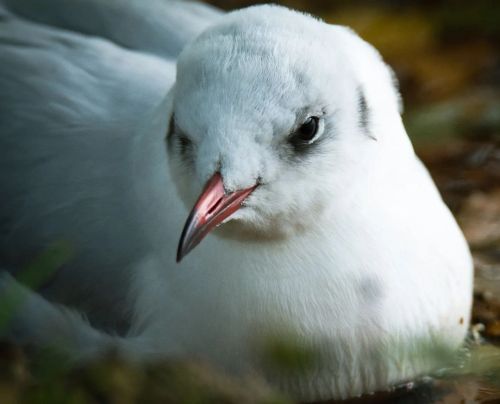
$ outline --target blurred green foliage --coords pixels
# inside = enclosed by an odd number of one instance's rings
[[[54,242],[51,246],[50,246],[41,254],[37,257],[25,268],[18,274],[16,278],[18,282],[29,288],[34,289],[40,288],[46,282],[55,274],[60,267],[69,261],[73,254],[73,250],[70,244],[64,241]],[[6,327],[16,309],[23,303],[23,293],[17,289],[8,289],[4,295],[0,296],[0,330]]]

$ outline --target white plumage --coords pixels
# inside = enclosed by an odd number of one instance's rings
[[[376,51],[346,28],[328,25],[311,17],[276,6],[258,6],[222,16],[216,10],[194,3],[160,0],[143,5],[130,1],[101,2],[85,0],[70,4],[56,0],[44,2],[3,0],[0,4],[0,153],[1,157],[0,248],[2,268],[12,273],[55,240],[67,240],[75,247],[75,257],[37,294],[26,291],[7,272],[0,276],[0,292],[14,287],[27,296],[6,334],[22,343],[40,346],[57,342],[75,359],[89,358],[112,346],[137,361],[172,356],[201,357],[239,373],[259,367],[258,353],[269,337],[291,337],[320,351],[322,360],[311,371],[296,378],[274,380],[285,389],[302,398],[340,398],[375,391],[428,372],[436,365],[433,347],[458,348],[466,334],[472,295],[472,263],[464,238],[412,148],[401,122],[399,100],[390,72]],[[178,265],[174,261],[182,223],[204,184],[218,170],[228,193],[259,184],[239,210]],[[318,133],[309,146],[291,147],[290,136],[310,116],[319,117]],[[179,56],[176,80],[174,61],[185,44],[211,23],[212,27],[188,45]],[[89,318],[89,322],[51,301],[79,310]]]

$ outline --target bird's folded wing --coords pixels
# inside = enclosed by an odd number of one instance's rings
[[[124,49],[108,41],[38,24],[0,13],[0,265],[11,270],[23,267],[53,242],[66,241],[76,248],[72,263],[82,269],[79,276],[72,274],[65,290],[78,298],[78,288],[90,290],[95,280],[108,285],[103,297],[120,289],[116,282],[125,265],[144,253],[146,248],[135,203],[135,192],[132,188],[134,163],[132,157],[155,109],[163,102],[174,77],[174,65],[157,57]]]
[[[164,58],[176,58],[186,43],[218,18],[220,12],[213,7],[196,2],[177,0],[70,0],[0,0],[0,7],[5,6],[11,13],[36,22],[92,36],[102,37],[126,48],[154,54]]]

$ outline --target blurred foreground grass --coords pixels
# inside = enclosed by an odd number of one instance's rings
[[[65,367],[64,362],[44,359],[36,360],[28,356],[16,345],[4,342],[0,346],[0,403],[5,404],[195,404],[211,403],[218,404],[285,404],[294,402],[274,391],[257,375],[239,378],[223,374],[204,364],[186,361],[164,361],[160,363],[140,366],[125,362],[111,354],[97,362],[76,368]],[[365,402],[410,404],[455,403],[500,403],[500,348],[487,344],[473,344],[454,365],[441,370],[434,378],[420,381],[416,388],[406,387],[369,396]],[[296,364],[304,359],[304,353],[291,350],[287,347],[281,347],[278,361],[275,365],[295,368]],[[423,391],[418,390],[423,384],[427,388]],[[356,399],[347,402],[357,403]]]
[[[45,359],[40,362],[30,362],[24,352],[17,346],[5,342],[0,344],[0,404],[99,404],[103,403],[118,404],[199,404],[203,403],[224,404],[250,403],[269,404],[284,404],[289,402],[270,389],[263,381],[256,377],[238,379],[223,375],[205,365],[198,363],[173,361],[140,367],[123,361],[111,354],[100,361],[77,368],[69,368],[54,361]]]

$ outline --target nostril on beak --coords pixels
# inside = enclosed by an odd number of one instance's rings
[[[223,198],[219,198],[207,211],[207,214],[210,215],[212,215],[217,209],[223,201]]]

